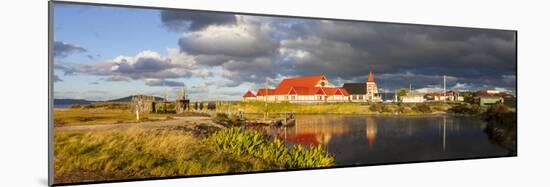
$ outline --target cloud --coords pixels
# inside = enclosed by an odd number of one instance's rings
[[[194,55],[215,55],[215,57],[254,57],[267,56],[275,54],[278,47],[278,41],[277,41],[270,37],[267,30],[258,25],[249,23],[242,23],[235,25],[223,26],[213,25],[215,26],[210,26],[203,30],[185,33],[178,43],[181,50]]]
[[[56,75],[53,75],[53,82],[62,82],[63,80]]]
[[[191,31],[199,30],[205,28],[210,25],[225,25],[232,24],[236,23],[236,19],[235,15],[230,14],[209,12],[189,11],[165,10],[161,10],[161,21],[165,27],[169,29],[169,30],[178,31],[193,30]]]
[[[53,49],[54,57],[58,57],[62,58],[75,53],[80,53],[87,52],[87,50],[77,45],[63,42],[59,41],[55,41],[54,44]]]
[[[98,62],[91,64],[69,64],[57,63],[53,68],[63,71],[67,75],[74,75],[79,74],[101,76],[101,81],[120,81],[143,80],[146,85],[153,86],[165,85],[166,86],[181,86],[178,82],[164,80],[169,79],[196,77],[211,77],[213,73],[203,69],[199,69],[194,60],[194,57],[180,52],[176,49],[168,49],[168,56],[163,56],[156,52],[148,50],[143,51],[133,56],[119,56],[110,60]]]
[[[184,82],[179,81],[175,81],[159,79],[145,79],[145,84],[149,86],[153,86],[158,87],[160,86],[165,87],[183,87],[185,86]]]

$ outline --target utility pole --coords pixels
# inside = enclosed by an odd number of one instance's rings
[[[443,76],[443,80],[444,94],[443,92],[444,96],[444,102],[445,104],[447,99],[446,88],[446,75]]]

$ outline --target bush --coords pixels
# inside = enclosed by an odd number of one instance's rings
[[[376,103],[372,103],[374,104],[370,104],[369,109],[372,112],[376,112],[380,113],[383,112],[383,108],[382,104]]]
[[[432,111],[429,105],[427,104],[419,104],[416,106],[418,111],[422,113],[432,113]]]
[[[79,104],[73,104],[69,106],[69,108],[74,109],[79,109],[83,107]]]
[[[120,110],[130,109],[130,107],[129,103],[121,102],[95,102],[84,106],[83,108],[88,109],[94,109],[98,108],[105,109],[122,109]]]
[[[313,146],[309,148],[305,148],[300,145],[295,145],[289,148],[279,139],[272,141],[266,136],[257,131],[249,131],[238,128],[231,128],[225,130],[219,131],[213,134],[206,139],[207,142],[212,143],[216,145],[223,150],[230,153],[238,155],[252,155],[253,157],[260,158],[280,167],[289,168],[311,168],[332,166],[334,163],[334,157],[329,154],[322,146]]]
[[[385,113],[394,113],[395,110],[393,109],[394,108],[388,105],[384,105],[382,108],[382,112]]]
[[[474,104],[460,103],[462,104],[455,105],[449,110],[454,113],[461,114],[477,115],[481,113],[481,108],[478,104]]]
[[[213,120],[216,123],[222,125],[226,127],[240,126],[244,124],[244,120],[238,119],[236,115],[228,115],[224,113],[217,113]]]

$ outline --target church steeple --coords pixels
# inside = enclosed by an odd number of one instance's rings
[[[372,70],[371,70],[368,76],[368,78],[367,82],[375,82],[373,72],[372,74]]]

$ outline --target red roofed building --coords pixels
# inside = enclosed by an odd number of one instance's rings
[[[260,101],[277,102],[341,102],[349,100],[349,94],[346,89],[332,85],[324,75],[317,75],[315,76],[307,76],[294,78],[290,78],[282,80],[275,89],[258,89],[256,96],[256,100]]]
[[[252,91],[248,90],[243,96],[243,101],[247,101],[256,100],[256,95],[253,94]]]

